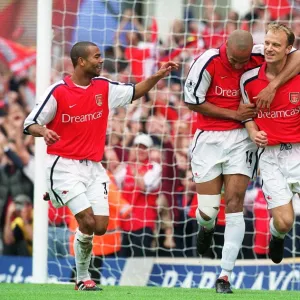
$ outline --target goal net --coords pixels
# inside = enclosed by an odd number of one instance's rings
[[[136,0],[125,1],[117,0],[62,0],[53,2],[53,22],[52,77],[53,82],[72,72],[72,66],[69,56],[70,47],[77,41],[89,40],[99,45],[104,61],[102,75],[112,80],[127,83],[138,83],[156,71],[162,63],[171,60],[179,63],[179,69],[163,80],[144,97],[125,108],[114,109],[110,114],[103,164],[108,171],[111,179],[109,194],[110,220],[107,232],[104,236],[94,238],[93,257],[90,268],[93,280],[105,284],[142,285],[193,287],[213,287],[220,270],[220,261],[224,239],[225,216],[223,199],[218,219],[212,247],[203,257],[199,257],[196,250],[196,239],[198,227],[195,217],[197,201],[190,165],[190,146],[195,130],[195,114],[188,109],[183,100],[183,87],[192,60],[208,49],[219,47],[233,30],[241,28],[252,32],[255,43],[262,43],[266,25],[272,20],[278,20],[292,27],[297,37],[300,32],[300,1],[270,0],[261,1],[199,0],[180,0],[148,1]],[[288,235],[285,243],[284,262],[275,266],[268,257],[269,229],[269,215],[261,189],[261,182],[259,177],[250,183],[246,195],[244,209],[246,233],[233,276],[233,285],[237,288],[270,289],[300,289],[299,255],[300,251],[299,239],[300,229],[298,210],[294,228]],[[48,248],[49,270],[58,269],[57,281],[69,281],[74,279],[75,267],[73,253],[73,243],[76,221],[67,208],[55,209],[49,204],[49,237]],[[136,138],[141,133],[146,134],[141,136],[138,150]],[[295,203],[299,207],[299,199],[295,197]],[[142,155],[146,155],[142,161],[137,160]],[[143,178],[142,185],[136,178]],[[297,38],[295,48],[300,42]]]

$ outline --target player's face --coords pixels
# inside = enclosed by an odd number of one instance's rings
[[[244,51],[238,50],[233,47],[228,46],[227,49],[227,54],[228,60],[232,67],[234,69],[238,70],[243,68],[249,61],[251,53],[252,48],[250,48],[247,50],[242,50]]]
[[[287,46],[287,38],[286,34],[282,31],[272,32],[273,31],[268,31],[265,37],[264,48],[265,61],[268,63],[276,63],[280,62],[287,56],[290,51],[292,46]]]
[[[96,46],[89,46],[88,49],[89,54],[85,61],[86,62],[85,67],[85,72],[94,77],[100,76],[102,68],[103,60],[99,48]]]

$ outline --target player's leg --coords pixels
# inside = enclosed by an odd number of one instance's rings
[[[286,234],[291,228],[294,222],[294,213],[291,199],[293,198],[293,193],[297,191],[297,182],[299,182],[300,166],[299,153],[297,147],[293,147],[292,151],[286,150],[280,146],[274,147],[267,147],[260,160],[260,168],[263,181],[262,189],[269,208],[272,213],[272,217],[270,221],[270,226],[271,238],[269,246],[269,255],[274,263],[280,263],[283,257],[284,247],[284,238]],[[295,182],[292,184],[288,183],[290,182]]]
[[[75,235],[74,241],[74,245],[75,260],[77,275],[75,289],[78,290],[83,290],[94,291],[101,290],[91,279],[88,270],[90,264],[93,244],[93,238],[95,230],[96,224],[93,211],[90,203],[84,192],[67,202],[67,205],[76,218],[78,225]]]
[[[198,202],[198,207],[196,211],[196,215],[197,221],[200,226],[197,238],[197,250],[200,255],[203,255],[210,247],[214,231],[215,222],[219,209],[221,198],[221,189],[223,184],[222,169],[222,162],[224,161],[222,144],[226,138],[223,133],[211,131],[208,132],[197,130],[192,143],[191,163],[193,178],[196,183],[196,187]]]
[[[245,225],[243,213],[243,203],[247,186],[250,178],[244,175],[236,174],[234,175],[224,175],[225,201],[225,214],[226,224],[224,236],[224,244],[222,252],[221,266],[222,270],[217,281],[217,292],[226,293],[230,293],[231,291],[229,282],[230,282],[232,271],[244,238],[245,230]],[[226,286],[226,280],[228,283]]]
[[[77,284],[74,288],[81,290],[101,290],[90,279],[88,269],[91,259],[92,243],[94,232],[99,230],[97,223],[94,217],[94,213],[90,201],[87,196],[87,181],[91,176],[91,163],[83,163],[83,161],[77,161],[63,158],[58,156],[48,155],[47,162],[47,181],[50,198],[54,206],[57,207],[67,205],[77,221],[79,226],[75,234],[74,245],[75,258],[77,273]]]
[[[109,182],[101,182],[101,179],[96,177],[96,180],[92,180],[88,187],[86,192],[84,195],[85,199],[81,198],[81,203],[85,203],[90,206],[90,207],[82,211],[75,215],[79,228],[77,229],[74,241],[74,248],[77,273],[77,280],[76,289],[97,291],[102,289],[96,286],[95,282],[90,279],[90,274],[88,273],[89,263],[90,265],[93,244],[92,243],[94,234],[97,235],[101,235],[105,234],[108,225],[109,217],[108,195],[109,189]],[[68,205],[72,212],[72,199]]]
[[[89,206],[84,210],[81,209],[79,213],[74,213],[75,208],[73,206],[72,199],[68,205],[68,206],[74,214],[78,223],[79,227],[76,232],[74,243],[74,248],[77,272],[77,280],[76,289],[94,291],[101,290],[90,278],[88,270],[91,259],[93,244],[93,235],[103,235],[106,231],[108,224],[109,217],[108,196],[109,186],[108,182],[102,182],[101,178],[98,177],[98,164],[89,161],[86,163],[82,163],[78,165],[84,179],[86,178],[90,179],[86,183],[86,192],[80,195],[81,199],[80,200],[81,205]]]
[[[223,183],[223,178],[221,174],[213,180],[206,182],[200,183],[196,183],[196,189],[198,201],[198,207],[196,211],[196,215],[197,221],[200,226],[197,238],[197,250],[200,255],[205,254],[209,248],[211,244],[216,222],[216,218],[218,214],[221,198],[221,190]]]
[[[223,165],[223,169],[225,196],[225,213],[226,225],[224,235],[224,245],[222,251],[222,255],[221,266],[222,270],[216,284],[216,291],[219,293],[232,293],[230,286],[231,274],[235,264],[239,251],[241,247],[245,232],[245,225],[243,213],[243,205],[245,194],[250,178],[254,172],[256,164],[256,152],[257,148],[251,141],[246,130],[244,129],[236,129],[238,130],[233,130],[228,133],[226,149],[228,149],[227,155],[228,159]]]
[[[284,239],[286,235],[292,227],[294,223],[294,212],[292,202],[291,200],[289,203],[272,209],[271,210],[272,217],[270,221],[270,226],[271,238],[269,246],[269,254],[271,258],[274,263],[280,263],[283,257],[284,249]]]

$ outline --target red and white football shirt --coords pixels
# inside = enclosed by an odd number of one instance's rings
[[[50,86],[40,100],[33,110],[26,119],[24,125],[24,133],[28,133],[28,127],[34,124],[45,125],[50,129],[54,131],[60,136],[60,140],[54,144],[47,147],[47,153],[71,159],[80,160],[86,159],[98,162],[102,159],[105,144],[107,123],[110,109],[120,106],[124,106],[130,103],[134,96],[134,85],[130,84],[124,84],[111,81],[103,77],[99,77],[93,78],[90,85],[85,88],[77,86],[73,83],[68,75],[66,78]]]
[[[233,69],[228,60],[226,52],[226,46],[222,45],[219,49],[211,49],[206,51],[196,59],[191,67],[184,87],[185,97],[185,103],[199,105],[206,101],[221,108],[236,110],[240,103],[241,97],[239,83],[241,76],[245,71],[261,64],[264,60],[263,52],[264,48],[263,45],[257,45],[253,47],[251,56],[249,61],[244,68],[237,70]],[[198,113],[197,128],[203,130],[211,130],[220,131],[238,129],[244,126],[238,121],[209,117]]]
[[[263,110],[259,112],[255,121],[259,128],[267,133],[268,139],[268,145],[277,145],[283,143],[300,143],[300,75],[297,75],[292,79],[278,89],[271,105],[270,111]],[[266,87],[269,83],[265,73],[267,64],[265,62],[263,65],[248,71],[241,77],[241,82],[240,86],[244,103],[256,103],[256,101],[253,97],[257,96],[260,91]]]

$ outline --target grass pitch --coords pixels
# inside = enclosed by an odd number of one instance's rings
[[[82,299],[87,300],[91,299],[112,300],[167,300],[193,300],[197,299],[210,300],[227,299],[250,300],[255,299],[262,300],[266,299],[271,300],[300,300],[300,291],[262,291],[240,290],[235,290],[234,294],[226,295],[216,294],[214,290],[206,289],[198,289],[194,288],[190,289],[178,288],[142,287],[105,286],[101,292],[89,292],[75,291],[73,285],[67,284],[8,284],[0,283],[0,300],[65,300]]]

